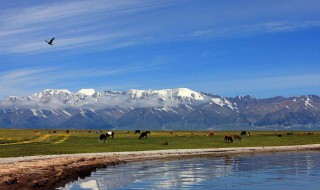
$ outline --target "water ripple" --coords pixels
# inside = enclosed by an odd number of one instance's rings
[[[257,189],[261,190],[274,188],[281,189],[318,189],[320,182],[320,152],[306,152],[294,152],[266,154],[250,155],[232,155],[224,157],[208,158],[200,158],[172,161],[154,161],[130,163],[122,165],[114,166],[103,169],[99,169],[92,173],[90,177],[69,183],[59,189],[69,190],[124,189],[244,189],[248,190],[253,189]]]

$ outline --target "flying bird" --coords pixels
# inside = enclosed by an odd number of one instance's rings
[[[52,43],[55,38],[53,37],[49,42],[46,40],[45,41],[50,45],[54,45]]]

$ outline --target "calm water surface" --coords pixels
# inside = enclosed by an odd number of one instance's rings
[[[173,161],[153,161],[130,163],[98,170],[92,173],[90,177],[67,184],[59,189],[66,190],[86,190],[109,189],[242,189],[244,190],[257,189],[261,190],[266,189],[294,189],[305,190],[320,189],[320,151],[309,151],[307,152],[292,152],[267,154],[245,155],[231,155],[226,157],[206,158],[197,158]]]

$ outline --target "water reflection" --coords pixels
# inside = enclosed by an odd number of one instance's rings
[[[93,172],[91,176],[66,185],[59,189],[68,190],[79,190],[88,189],[92,190],[101,189],[258,189],[269,189],[274,187],[284,189],[299,189],[307,187],[307,189],[316,189],[320,184],[320,152],[293,152],[289,153],[262,154],[254,155],[236,155],[214,158],[201,158],[173,161],[151,161],[139,163],[132,163],[110,167]]]

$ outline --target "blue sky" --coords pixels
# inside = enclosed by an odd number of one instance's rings
[[[184,87],[197,91],[208,92],[224,96],[249,95],[260,98],[279,96],[292,96],[310,94],[320,95],[320,2],[316,0],[227,0],[163,0],[159,1],[145,0],[71,0],[67,1],[31,0],[1,0],[0,9],[0,97],[28,95],[46,89],[68,89],[73,92],[83,88],[93,88],[100,91],[108,89],[123,91],[130,89],[162,89]],[[53,46],[47,45],[45,40],[56,37]]]

